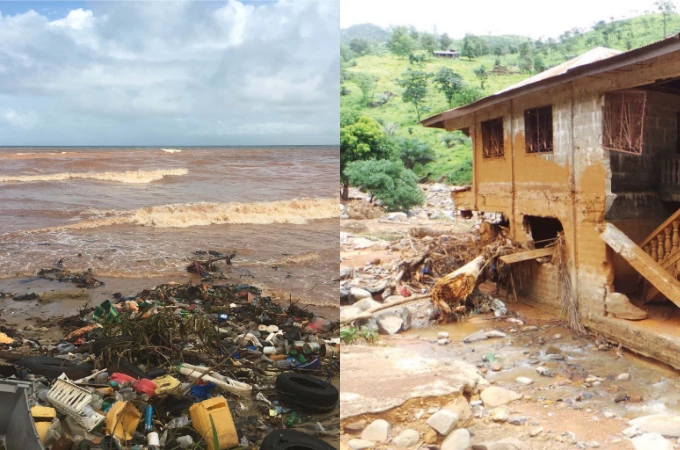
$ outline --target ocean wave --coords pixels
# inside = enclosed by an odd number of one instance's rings
[[[169,153],[178,153],[182,151],[181,149],[163,148],[162,151]]]
[[[166,176],[176,176],[188,174],[188,169],[159,169],[146,171],[145,170],[116,172],[70,172],[51,174],[27,175],[20,175],[12,176],[0,175],[0,182],[33,182],[56,181],[91,180],[109,181],[126,183],[139,184],[149,183],[163,179]]]
[[[338,217],[337,198],[321,198],[319,199],[300,199],[266,202],[238,203],[188,203],[161,205],[126,211],[94,211],[99,215],[104,217],[62,226],[33,230],[34,232],[89,229],[117,225],[129,225],[162,228],[185,228],[199,226],[227,224],[275,224],[279,223],[304,224],[311,220],[326,219]]]

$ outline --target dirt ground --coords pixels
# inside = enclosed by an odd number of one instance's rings
[[[472,445],[513,437],[523,442],[526,449],[569,449],[578,448],[633,449],[631,441],[624,433],[630,419],[653,414],[680,414],[680,379],[676,371],[662,364],[633,354],[595,336],[574,334],[561,318],[507,298],[504,291],[497,296],[508,306],[509,313],[501,318],[490,314],[476,314],[464,322],[435,326],[428,320],[430,312],[429,299],[409,305],[414,321],[411,330],[390,336],[381,334],[376,344],[362,342],[344,346],[342,351],[341,448],[350,449],[349,440],[360,438],[362,428],[379,418],[389,421],[391,439],[407,428],[418,430],[422,438],[417,447],[442,444],[444,437],[436,435],[426,422],[434,411],[463,395],[464,388],[446,378],[454,377],[458,366],[465,364],[475,368],[487,383],[517,392],[523,397],[508,404],[513,422],[493,422],[486,411],[475,406],[480,394],[464,393],[475,416],[468,428]],[[423,225],[445,229],[452,233],[468,233],[475,220],[430,220],[421,215],[403,220],[370,219],[341,221],[341,268],[360,270],[365,267],[378,265],[388,270],[395,262],[412,255],[408,250],[390,250],[390,240],[407,234],[411,228]],[[481,329],[502,331],[507,337],[464,343],[464,338]],[[519,377],[530,378],[534,383],[526,386],[515,381]],[[541,376],[536,367],[545,367],[555,376]],[[437,342],[440,332],[448,333],[448,343]],[[375,448],[396,448],[389,440]]]

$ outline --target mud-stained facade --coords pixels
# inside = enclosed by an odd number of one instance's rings
[[[501,213],[507,219],[512,237],[519,242],[536,241],[538,227],[552,222],[541,222],[540,218],[559,219],[567,246],[573,291],[578,301],[580,315],[584,325],[639,353],[657,358],[680,369],[680,332],[662,333],[650,321],[632,322],[609,315],[605,308],[605,296],[611,292],[625,293],[639,305],[638,297],[644,296],[639,272],[604,242],[601,233],[605,223],[612,224],[622,231],[636,244],[641,246],[654,230],[679,209],[675,180],[662,176],[680,155],[678,141],[680,109],[680,89],[676,89],[675,79],[680,79],[680,40],[677,36],[651,46],[591,63],[488,97],[468,106],[448,111],[423,121],[423,125],[468,132],[473,142],[473,182],[471,190],[452,194],[458,209]],[[631,90],[645,94],[643,148],[641,154],[624,153],[603,147],[605,94]],[[517,288],[524,300],[553,309],[561,308],[556,267],[549,262],[541,264],[532,280]],[[527,153],[527,111],[552,106],[552,152]],[[499,117],[503,119],[503,156],[484,157],[482,123]]]

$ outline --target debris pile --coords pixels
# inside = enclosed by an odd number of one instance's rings
[[[165,283],[127,298],[119,293],[94,308],[82,309],[77,316],[40,323],[45,327],[62,327],[65,338],[58,342],[25,338],[20,331],[2,327],[0,335],[0,378],[0,383],[22,383],[31,412],[17,416],[33,422],[39,438],[34,449],[159,449],[199,448],[206,449],[257,448],[258,443],[290,439],[294,442],[315,442],[316,448],[333,449],[319,437],[337,438],[339,426],[338,389],[329,382],[339,376],[338,325],[292,303],[282,306],[251,285]],[[94,278],[63,276],[63,280],[92,287]],[[63,271],[42,271],[41,276],[61,276]],[[6,447],[13,448],[11,433],[4,436]],[[196,264],[199,268],[212,267],[209,259]]]

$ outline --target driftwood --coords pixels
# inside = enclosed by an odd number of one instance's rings
[[[475,287],[479,276],[485,264],[486,260],[485,256],[480,255],[465,265],[453,272],[439,279],[432,290],[432,303],[438,313],[438,319],[440,322],[452,319],[457,320],[458,316],[466,311],[466,303],[467,297],[471,294]]]
[[[351,317],[347,318],[341,320],[340,324],[343,325],[353,322],[357,320],[363,320],[372,318],[375,313],[385,309],[400,305],[425,299],[430,297],[430,294],[424,294],[415,296],[407,297],[394,302],[382,304],[378,306],[369,309],[361,313]]]

